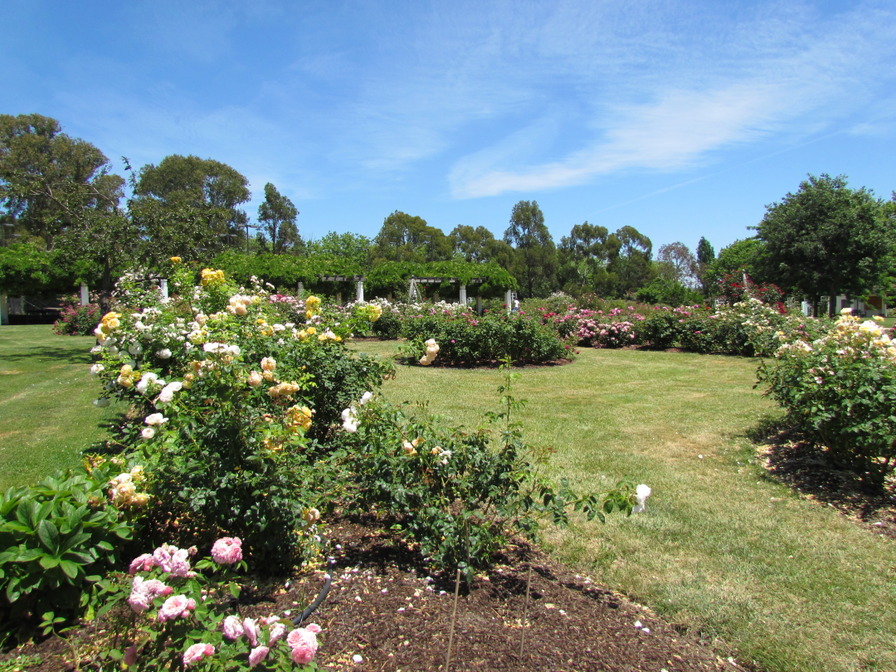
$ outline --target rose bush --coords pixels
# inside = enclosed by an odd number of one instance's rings
[[[845,312],[828,332],[817,338],[808,337],[785,340],[776,353],[774,362],[760,367],[760,381],[767,386],[769,394],[783,406],[790,420],[824,449],[833,463],[855,470],[870,486],[881,487],[896,464],[896,344],[876,320],[863,321]]]

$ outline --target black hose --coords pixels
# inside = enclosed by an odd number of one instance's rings
[[[330,574],[325,574],[324,577],[325,581],[324,585],[315,599],[310,605],[297,616],[292,619],[293,625],[298,626],[316,610],[325,599],[327,597],[332,581]]]

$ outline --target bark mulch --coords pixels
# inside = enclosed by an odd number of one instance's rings
[[[333,583],[325,600],[308,621],[322,626],[317,663],[323,670],[413,672],[436,671],[569,671],[732,672],[752,670],[650,612],[563,566],[522,541],[509,547],[492,570],[475,578],[470,585],[462,582],[455,600],[456,577],[431,576],[419,555],[381,529],[362,521],[341,520],[331,530],[333,549],[327,565]],[[321,569],[272,586],[259,587],[244,596],[241,614],[252,616],[276,614],[296,615],[313,600],[325,581]],[[33,656],[22,670],[49,672],[74,669],[89,670],[90,630],[83,630],[74,648],[55,638],[26,646],[12,654]],[[72,659],[72,650],[83,651],[77,669]],[[3,666],[9,655],[0,656],[0,670],[16,669]]]

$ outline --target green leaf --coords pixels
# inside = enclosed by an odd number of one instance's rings
[[[59,565],[64,573],[71,579],[76,579],[82,570],[80,565],[70,560],[60,560]]]
[[[45,548],[52,553],[57,553],[59,550],[59,532],[57,527],[52,521],[46,520],[41,520],[37,527],[37,536]]]

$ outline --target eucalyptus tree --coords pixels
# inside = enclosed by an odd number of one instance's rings
[[[519,283],[521,294],[525,297],[543,297],[551,293],[556,287],[557,257],[556,248],[551,235],[544,222],[544,216],[536,201],[519,201],[513,208],[508,228],[504,231],[504,240],[514,251],[510,270]]]
[[[265,198],[258,208],[258,219],[262,227],[262,232],[265,242],[270,245],[270,251],[275,254],[279,254],[294,250],[302,244],[296,222],[299,212],[291,200],[280,193],[272,183],[267,183],[264,188]]]

